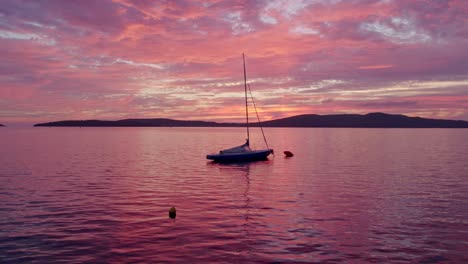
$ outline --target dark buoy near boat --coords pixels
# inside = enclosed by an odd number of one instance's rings
[[[169,217],[173,219],[177,218],[176,217],[176,211],[175,207],[171,207],[173,208],[170,208],[169,213]]]
[[[285,156],[288,157],[293,157],[294,155],[292,152],[288,151],[284,151]]]

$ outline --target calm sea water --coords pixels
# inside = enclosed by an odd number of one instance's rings
[[[276,150],[276,156],[267,161],[221,165],[205,160],[205,154],[244,143],[244,129],[233,128],[0,128],[0,263],[38,263],[79,262],[101,263],[208,262],[251,263],[327,263],[468,263],[468,129],[266,129],[270,146]],[[173,206],[177,207],[177,219],[168,218],[168,209]],[[283,157],[283,150],[291,150],[296,155],[289,159]],[[252,141],[260,147],[262,142],[257,133]]]

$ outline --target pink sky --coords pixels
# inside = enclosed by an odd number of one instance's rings
[[[463,0],[443,1],[350,0],[268,1],[155,1],[151,0],[47,1],[0,0],[0,123],[33,123],[69,119],[171,118],[188,120],[243,121],[242,51],[246,53],[248,78],[264,120],[302,114],[325,114],[382,112],[436,118],[468,120],[468,2]]]

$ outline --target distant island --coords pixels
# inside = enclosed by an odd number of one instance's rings
[[[169,119],[159,118],[154,118],[150,119],[127,119],[115,121],[95,120],[76,120],[60,121],[37,124],[33,126],[46,126],[50,127],[54,126],[67,127],[224,127],[229,126],[233,127],[238,126],[244,126],[244,124],[230,123],[223,123],[200,121],[186,121]]]
[[[0,127],[3,127],[5,125],[1,124],[0,123]]]
[[[431,119],[416,117],[409,117],[404,115],[400,115],[381,113],[370,113],[365,115],[353,114],[323,115],[308,114],[261,122],[261,125],[265,127],[332,127],[355,128],[468,128],[468,121],[456,120]],[[152,119],[127,119],[115,121],[93,120],[78,120],[60,121],[36,124],[33,126],[40,127],[244,127],[245,123],[224,123],[200,121],[187,121],[159,118]]]

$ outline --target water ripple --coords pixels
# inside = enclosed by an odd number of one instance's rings
[[[463,130],[301,129],[272,129],[270,136],[276,150],[289,149],[295,152],[294,158],[285,159],[278,154],[269,161],[223,165],[204,161],[204,154],[212,150],[214,142],[230,145],[240,132],[236,129],[143,128],[113,129],[94,128],[84,129],[57,129],[11,130],[1,130],[0,187],[0,261],[7,263],[129,263],[179,262],[279,263],[463,263],[468,261],[466,255],[468,226],[467,185],[468,134]],[[177,209],[177,219],[169,219],[168,210],[174,205]],[[432,138],[428,145],[424,138]]]

